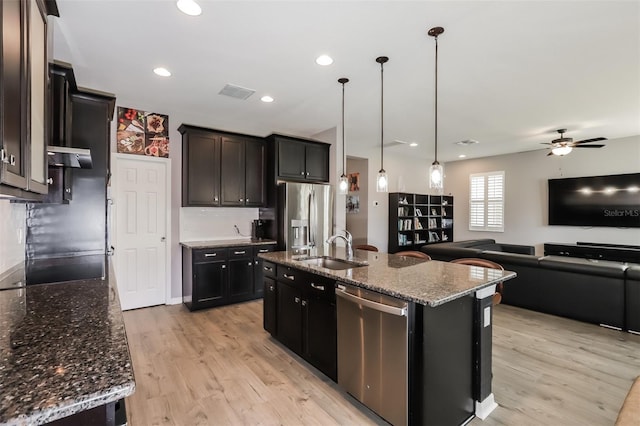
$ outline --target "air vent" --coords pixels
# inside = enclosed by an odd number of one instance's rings
[[[235,85],[230,84],[226,84],[218,94],[223,95],[238,99],[245,100],[255,93],[255,90],[250,89]]]
[[[479,141],[471,139],[466,139],[468,140],[464,140],[456,142],[455,143],[455,144],[463,146],[468,146],[476,144],[480,143],[479,142]]]

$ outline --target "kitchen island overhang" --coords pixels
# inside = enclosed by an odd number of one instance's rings
[[[356,251],[354,262],[367,265],[340,270],[330,269],[300,260],[301,255],[288,252],[277,252],[260,255],[263,259],[284,268],[292,268],[334,280],[338,284],[347,284],[409,302],[408,317],[409,324],[408,419],[408,424],[463,424],[474,416],[486,418],[496,406],[491,389],[492,296],[498,283],[515,277],[515,273],[511,272],[371,252]],[[308,254],[306,258],[324,256],[340,260],[346,258],[344,248],[324,248]],[[277,333],[271,334],[278,339]]]

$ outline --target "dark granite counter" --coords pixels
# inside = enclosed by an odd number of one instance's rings
[[[484,288],[515,277],[515,272],[504,271],[431,260],[425,260],[383,253],[355,250],[355,260],[367,262],[368,266],[356,267],[344,270],[332,270],[319,266],[307,264],[296,260],[304,256],[286,252],[276,252],[260,254],[259,257],[275,263],[293,267],[374,291],[421,304],[434,307],[475,292]],[[338,247],[325,251],[320,249],[308,255],[312,256],[326,255],[346,259],[344,248]]]
[[[188,241],[180,242],[181,245],[185,247],[194,249],[203,248],[219,248],[241,246],[255,245],[259,245],[276,244],[278,241],[267,239],[262,239],[244,238],[242,239],[211,240],[207,241]]]
[[[0,291],[0,424],[42,424],[115,401],[132,394],[135,388],[133,370],[115,280],[90,279],[51,284],[32,285],[25,288]],[[114,276],[112,269],[109,275]]]

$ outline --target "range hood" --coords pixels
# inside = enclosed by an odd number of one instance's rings
[[[52,146],[47,146],[48,156],[48,164],[51,166],[67,167],[88,169],[92,168],[92,164],[91,153],[89,149],[74,148],[58,146]]]

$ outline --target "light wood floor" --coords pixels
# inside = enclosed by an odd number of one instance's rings
[[[183,305],[163,306],[124,312],[136,381],[136,393],[127,399],[128,421],[133,426],[160,425],[362,425],[385,424],[381,420],[304,361],[272,339],[262,328],[262,301],[241,304],[190,313]],[[470,425],[613,425],[620,407],[634,377],[640,375],[640,336],[503,305],[498,305],[494,313],[493,391],[499,406],[485,422],[475,418]]]

